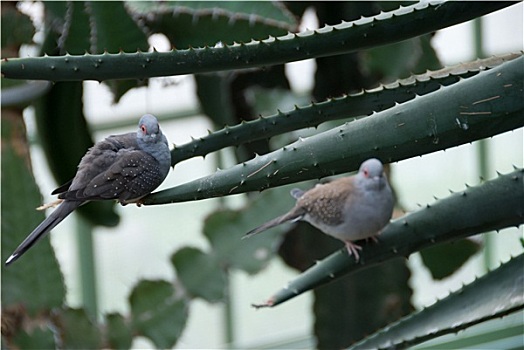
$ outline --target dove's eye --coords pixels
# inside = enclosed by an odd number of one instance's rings
[[[147,133],[147,129],[145,125],[141,125],[140,127],[142,132],[145,134]]]
[[[364,169],[363,172],[365,177],[368,177],[369,175],[368,169]]]

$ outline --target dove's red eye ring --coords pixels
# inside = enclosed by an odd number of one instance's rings
[[[140,127],[141,131],[145,134],[147,133],[147,129],[145,125],[141,125]]]
[[[366,167],[363,171],[365,177],[367,178],[369,175],[368,169]]]

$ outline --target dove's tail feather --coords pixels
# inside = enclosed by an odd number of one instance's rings
[[[250,231],[243,236],[242,239],[247,238],[279,225],[288,222],[294,222],[299,220],[303,217],[303,213],[293,212],[288,213],[267,222],[256,228]]]
[[[41,223],[36,227],[18,247],[6,261],[4,265],[8,266],[19,258],[39,240],[44,237],[57,225],[84,202],[76,201],[66,201],[61,204]]]

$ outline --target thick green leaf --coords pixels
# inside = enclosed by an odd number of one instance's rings
[[[149,47],[146,35],[143,31],[131,17],[127,12],[122,1],[100,2],[89,2],[88,8],[94,28],[91,30],[97,35],[92,40],[91,44],[95,47],[95,52],[100,53],[106,51],[113,53],[121,51],[132,52],[140,50],[147,51]]]
[[[138,26],[127,12],[121,1],[107,1],[109,2],[90,1],[88,7],[91,18],[92,32],[96,32],[96,37],[91,38],[92,51],[97,53],[108,52],[118,52],[123,51],[127,52],[144,51],[148,51],[149,45],[146,36],[142,29]],[[106,82],[114,93],[116,102],[130,89],[138,86],[137,80],[126,80],[124,81],[112,81]]]
[[[149,47],[146,35],[128,14],[121,1],[103,2],[68,1],[70,2],[53,2],[45,3],[49,16],[48,20],[52,25],[55,20],[61,25],[54,25],[55,29],[59,32],[58,45],[62,54],[66,53],[79,55],[89,52],[93,54],[106,52],[135,51],[147,51]],[[123,81],[106,81],[114,94],[116,102],[128,90],[138,85],[137,80],[127,80]],[[99,66],[98,62],[91,62],[91,65]]]
[[[296,24],[296,21],[290,13],[285,8],[282,4],[276,2],[258,1],[250,1],[246,2],[238,1],[203,1],[199,2],[191,1],[177,1],[174,5],[179,8],[186,8],[188,12],[192,11],[197,14],[211,11],[221,12],[228,16],[233,17],[237,20],[246,20],[246,17],[252,17],[250,22],[265,21],[269,22],[273,21],[281,27],[291,27]]]
[[[44,218],[44,214],[35,210],[42,203],[42,199],[30,169],[30,162],[24,124],[21,115],[7,110],[2,110],[2,119],[1,176],[2,180],[1,203],[1,216],[2,262],[6,259],[23,240]],[[48,238],[41,241],[29,252],[12,267],[3,269],[1,276],[2,281],[1,296],[3,308],[15,304],[22,304],[30,315],[62,305],[65,299],[65,290],[63,278]]]
[[[301,139],[280,149],[199,179],[156,193],[145,198],[143,204],[160,204],[203,199],[265,189],[282,185],[356,170],[365,159],[375,157],[389,163],[449,148],[518,128],[524,126],[524,102],[521,88],[524,77],[522,66],[524,60],[523,56],[467,79],[375,114],[366,118],[359,119],[305,139]],[[282,119],[289,114],[282,113]]]
[[[228,126],[185,144],[179,145],[171,151],[172,165],[184,160],[199,156],[204,156],[210,153],[229,146],[236,146],[256,140],[267,139],[280,134],[309,127],[315,127],[327,121],[361,117],[386,109],[413,99],[417,96],[425,95],[475,75],[481,71],[495,67],[503,63],[522,56],[521,53],[497,56],[456,65],[399,80],[390,84],[383,85],[378,88],[317,103],[308,104],[309,100],[304,96],[302,101],[298,100],[298,96],[291,95],[286,91],[272,89],[266,94],[260,92],[266,89],[250,88],[246,93],[246,100],[255,100],[253,110],[267,116],[232,126]],[[294,105],[302,106],[292,110],[288,109]],[[273,113],[281,110],[286,112]]]
[[[410,73],[415,72],[425,72],[429,70],[436,70],[442,67],[442,64],[439,59],[437,53],[433,47],[431,41],[433,34],[427,34],[419,37],[420,41],[420,47],[422,54],[415,67],[411,71]]]
[[[135,78],[139,79],[160,76],[201,73],[275,65],[312,58],[329,56],[347,53],[409,39],[472,19],[515,4],[511,2],[484,2],[473,5],[466,2],[450,1],[441,3],[422,2],[371,18],[364,18],[354,22],[344,23],[298,34],[290,34],[257,42],[227,46],[208,47],[200,49],[174,50],[170,52],[165,52],[89,55],[62,57],[41,57],[19,58],[1,62],[1,69],[4,76],[13,79],[24,79],[62,81],[125,79]]]
[[[295,20],[282,5],[272,2],[251,1],[247,2],[220,1],[190,2],[179,1],[175,2],[137,2],[133,1],[127,3],[132,12],[143,15],[143,19],[154,32],[160,32],[166,35],[174,46],[179,49],[193,47],[213,46],[219,42],[230,44],[234,42],[248,42],[252,39],[264,39],[270,36],[284,35],[289,31],[294,31],[296,25]]]
[[[234,113],[232,104],[230,84],[232,79],[229,73],[223,73],[221,74],[205,74],[195,75],[195,79],[197,90],[196,92],[203,112],[218,126],[228,125],[234,123]]]
[[[37,327],[32,329],[29,331],[21,330],[10,339],[6,345],[9,347],[2,347],[2,349],[16,349],[14,348],[23,349],[56,349],[55,336],[53,333],[48,327],[42,328]],[[2,341],[4,337],[3,335]]]
[[[211,243],[213,251],[222,266],[239,269],[251,274],[257,273],[266,265],[276,249],[279,241],[278,236],[288,228],[284,225],[280,226],[265,233],[248,239],[241,239],[250,229],[290,210],[295,202],[286,189],[273,191],[268,191],[262,194],[248,206],[241,210],[220,210],[210,215],[204,223],[204,234]]]
[[[409,76],[414,73],[423,73],[428,69],[437,69],[442,67],[424,66],[424,71],[417,71],[418,63],[424,59],[431,62],[438,61],[434,52],[427,50],[423,50],[423,46],[428,42],[427,34],[426,36],[414,38],[412,39],[378,47],[367,50],[363,53],[363,58],[362,63],[371,74],[379,77],[381,82],[386,82]],[[424,54],[429,55],[433,54],[433,57],[425,57]]]
[[[423,263],[429,270],[433,278],[439,280],[448,277],[461,267],[469,258],[478,252],[481,245],[469,239],[465,239],[431,247],[420,251]]]
[[[486,321],[468,328],[457,333],[452,333],[430,340],[409,348],[411,350],[444,350],[467,349],[524,349],[524,339],[521,332],[524,328],[524,310],[521,310],[506,316]]]
[[[298,94],[292,91],[279,88],[264,88],[256,86],[249,89],[246,93],[248,95],[248,100],[252,101],[253,107],[257,115],[270,115],[278,110],[285,110],[291,106],[304,106],[310,103],[310,97],[306,94]]]
[[[15,2],[2,2],[1,21],[2,25],[1,36],[2,57],[5,55],[4,50],[6,49],[18,51],[19,47],[23,44],[32,42],[33,35],[35,34],[35,29],[29,17],[17,10]]]
[[[160,280],[154,281],[142,280],[133,290],[129,298],[131,307],[133,328],[136,333],[151,339],[157,348],[172,348],[179,338],[185,326],[188,315],[187,304],[185,300],[176,298],[173,286],[168,282]]]
[[[384,349],[389,348],[402,349],[445,334],[455,333],[470,326],[484,321],[501,317],[524,308],[524,275],[521,270],[524,263],[524,254],[521,254],[493,271],[429,307],[413,315],[408,316],[395,324],[391,325],[350,348],[353,349]]]
[[[90,320],[85,311],[86,310],[80,309],[67,308],[58,311],[54,318],[54,324],[57,330],[59,339],[58,342],[63,349],[99,349],[102,345],[102,336],[97,324]]]
[[[184,247],[171,256],[171,261],[176,270],[178,279],[183,285],[190,297],[199,297],[210,302],[216,302],[224,299],[226,287],[226,276],[224,270],[225,266],[221,266],[213,255],[207,254],[196,248],[188,247]]]
[[[106,315],[106,335],[107,347],[114,349],[130,349],[132,343],[133,337],[132,332],[130,327],[122,315],[117,313],[113,313]]]
[[[42,3],[45,6],[46,20],[48,20],[50,25],[58,26],[58,25],[62,26],[64,23],[69,4],[68,2],[64,1],[50,1]]]
[[[70,1],[66,2],[53,1],[49,2],[43,2],[48,14],[47,19],[48,23],[54,26],[59,35],[57,44],[61,54],[69,53],[70,54],[83,54],[87,52],[96,53],[91,51],[91,34],[90,19],[85,7],[85,2],[81,1]]]

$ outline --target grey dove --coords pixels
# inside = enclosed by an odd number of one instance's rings
[[[371,158],[362,163],[356,176],[340,178],[325,184],[320,184],[305,192],[299,189],[293,189],[290,194],[297,199],[296,205],[287,213],[268,222],[248,232],[245,237],[251,236],[286,222],[306,221],[323,232],[344,242],[349,254],[355,256],[356,261],[360,260],[358,251],[363,248],[352,241],[375,237],[389,221],[392,215],[394,204],[394,198],[387,179],[384,173],[382,163],[377,159]]]
[[[170,169],[171,159],[168,143],[159,126],[157,119],[153,115],[147,114],[140,118],[137,132],[109,136],[105,139],[96,143],[85,155],[80,162],[75,177],[65,184],[54,190],[52,194],[58,194],[60,205],[40,224],[35,228],[6,261],[6,266],[14,262],[77,208],[90,201],[97,200],[117,200],[123,205],[136,202],[156,189],[165,179]]]

